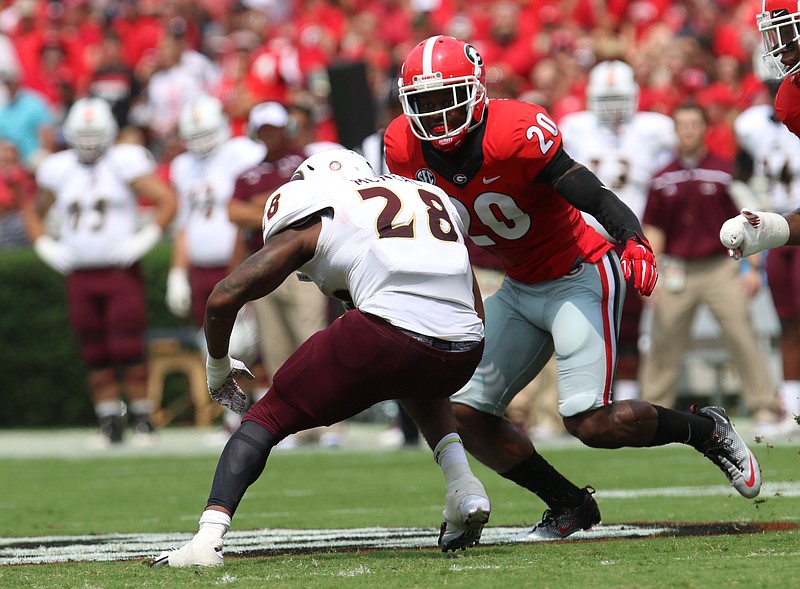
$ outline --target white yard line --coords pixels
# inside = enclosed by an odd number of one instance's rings
[[[424,547],[435,549],[438,530],[431,528],[377,528],[365,528],[314,530],[274,529],[231,531],[226,535],[225,552],[229,557],[269,553],[322,551],[340,549],[414,549]],[[166,548],[180,546],[191,538],[190,533],[148,533],[144,534],[115,534],[72,536],[64,535],[9,538],[0,538],[0,565],[53,563],[75,561],[112,561],[153,558]],[[640,524],[599,525],[570,537],[575,540],[595,540],[617,538],[635,538],[679,533],[679,526],[655,523],[651,525]],[[662,496],[667,497],[712,496],[735,494],[731,488],[720,486],[706,487],[673,487],[632,490],[605,490],[596,494],[599,499],[607,500]],[[489,525],[483,532],[482,543],[488,545],[513,543],[511,538],[522,530],[518,527],[496,527]],[[800,482],[785,481],[765,484],[761,496],[800,496]]]

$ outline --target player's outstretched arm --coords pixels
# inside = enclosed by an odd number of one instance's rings
[[[743,208],[739,215],[724,222],[720,230],[720,240],[723,246],[727,248],[729,255],[735,259],[746,257],[762,251],[782,246],[787,244],[796,245],[800,244],[800,211],[795,211],[785,216],[774,213]]]

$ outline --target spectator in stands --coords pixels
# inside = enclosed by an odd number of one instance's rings
[[[54,114],[43,98],[36,93],[21,87],[17,73],[9,71],[0,71],[0,80],[6,87],[8,94],[8,101],[0,106],[0,139],[5,139],[12,142],[18,151],[20,159],[27,169],[33,171],[41,160],[55,148],[55,119]]]
[[[153,158],[142,146],[115,144],[117,129],[109,104],[97,97],[78,100],[71,108],[64,123],[64,133],[69,149],[52,154],[43,160],[35,172],[38,189],[35,203],[26,209],[26,224],[29,237],[42,261],[65,277],[70,324],[77,335],[81,356],[88,369],[88,385],[105,444],[117,444],[123,441],[126,409],[120,398],[126,396],[137,440],[152,442],[151,405],[147,395],[147,371],[144,342],[146,315],[144,281],[139,261],[160,239],[176,210],[175,196],[170,187],[156,176]],[[137,230],[139,217],[137,200],[143,196],[155,204],[154,218]],[[59,239],[55,239],[46,232],[45,218],[52,207],[59,221]]]
[[[25,231],[24,224],[21,212],[35,191],[35,184],[32,176],[24,167],[19,160],[17,149],[11,141],[1,140],[0,145],[0,249],[10,249],[30,244]]]
[[[146,77],[146,112],[152,147],[159,156],[167,144],[177,141],[177,126],[180,113],[184,105],[196,96],[207,94],[210,86],[210,81],[206,76],[202,68],[196,68],[193,60],[184,61],[184,40],[181,31],[175,31],[163,36],[159,44],[157,60],[149,64],[145,63],[139,68],[139,74]]]
[[[144,137],[142,132],[130,119],[131,110],[140,97],[142,87],[133,69],[123,61],[121,39],[110,27],[104,34],[99,54],[99,60],[97,66],[91,74],[88,89],[89,94],[106,100],[111,106],[113,115],[120,130],[120,140],[144,144]]]
[[[716,228],[739,210],[729,192],[733,177],[733,163],[711,154],[703,141],[708,126],[704,110],[695,103],[685,103],[676,108],[673,116],[678,140],[678,156],[653,178],[643,219],[644,230],[660,261],[661,279],[657,286],[650,332],[651,344],[643,366],[641,381],[643,399],[669,408],[675,405],[678,383],[683,357],[690,340],[692,323],[699,306],[705,303],[717,320],[742,382],[742,397],[758,425],[775,422],[776,391],[768,360],[760,344],[750,313],[750,301],[760,287],[759,260],[752,260],[750,268],[742,273],[738,264],[733,263],[719,245]]]

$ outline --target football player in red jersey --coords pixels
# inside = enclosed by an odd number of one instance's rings
[[[404,115],[391,122],[385,136],[387,166],[394,173],[438,185],[451,196],[473,241],[501,259],[507,275],[500,290],[486,301],[486,346],[482,362],[469,383],[451,398],[465,444],[476,458],[503,476],[532,491],[549,506],[542,521],[516,538],[562,538],[600,521],[599,511],[589,489],[580,489],[563,477],[536,452],[529,438],[502,416],[511,398],[536,375],[555,350],[558,369],[559,410],[568,431],[590,447],[656,446],[674,442],[689,443],[720,467],[740,494],[754,498],[760,489],[760,470],[756,459],[732,427],[722,407],[708,407],[689,414],[634,400],[612,403],[611,389],[616,361],[616,333],[627,278],[642,295],[650,295],[657,280],[656,261],[634,213],[590,171],[565,153],[559,128],[542,107],[514,100],[487,100],[484,63],[474,47],[452,37],[434,36],[418,44],[406,58],[399,82]],[[583,221],[581,210],[594,216],[612,237],[626,246],[620,260],[610,243]]]
[[[762,36],[765,51],[763,58],[773,74],[782,81],[775,97],[774,105],[777,116],[790,131],[800,138],[800,2],[788,0],[762,0],[762,12],[756,16],[758,28]],[[737,259],[765,250],[786,245],[800,245],[800,208],[784,215],[779,215],[758,211],[742,210],[741,214],[725,223],[721,229],[720,236],[723,245],[728,248],[731,256]]]

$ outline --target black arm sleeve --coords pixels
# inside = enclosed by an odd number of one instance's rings
[[[618,198],[612,191],[605,187],[595,175],[583,165],[574,161],[562,151],[547,166],[538,179],[550,183],[559,195],[578,209],[591,215],[601,224],[610,235],[621,244],[634,237],[642,239],[643,233],[640,223],[633,211]]]

